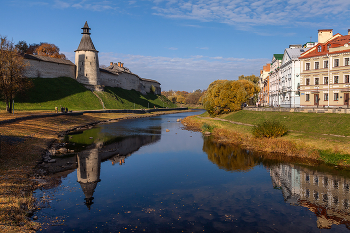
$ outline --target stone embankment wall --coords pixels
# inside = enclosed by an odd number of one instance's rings
[[[244,110],[257,111],[265,111],[284,112],[295,112],[314,113],[339,113],[350,114],[350,109],[348,108],[272,108],[258,107],[260,108],[252,107],[245,107]]]
[[[29,63],[29,66],[26,68],[24,76],[31,78],[38,77],[47,78],[68,77],[75,79],[75,65],[71,65],[58,63],[42,61],[25,59],[25,62]]]

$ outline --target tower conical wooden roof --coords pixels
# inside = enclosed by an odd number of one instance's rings
[[[75,51],[93,51],[98,52],[95,48],[90,36],[91,33],[89,31],[91,28],[90,29],[86,20],[84,27],[82,28],[83,30],[83,35],[77,50]]]

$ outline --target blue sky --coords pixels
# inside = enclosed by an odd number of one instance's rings
[[[250,0],[246,1],[232,0],[145,0],[132,1],[62,0],[0,0],[0,35],[6,36],[15,43],[21,40],[31,43],[49,42],[57,45],[74,63],[74,51],[79,45],[83,25],[87,20],[91,30],[91,37],[96,48],[99,52],[100,64],[109,65],[109,62],[121,62],[133,72],[142,77],[159,81],[163,90],[179,90],[192,91],[198,89],[206,89],[211,82],[218,79],[236,80],[239,75],[258,75],[263,65],[271,61],[272,54],[281,53],[291,44],[303,44],[310,40],[317,41],[317,29],[334,29],[334,33],[347,34],[350,23],[349,17],[350,0],[321,1],[317,0]]]

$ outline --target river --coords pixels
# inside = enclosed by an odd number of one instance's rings
[[[185,130],[178,119],[201,112],[188,112],[183,113],[128,120],[107,124],[103,124],[88,130],[67,136],[67,148],[76,152],[74,155],[58,158],[54,166],[61,167],[60,171],[52,175],[53,185],[36,190],[34,195],[40,202],[40,209],[34,214],[42,224],[42,232],[347,232],[350,225],[349,192],[350,172],[336,169],[324,165],[317,167],[266,160],[260,154],[238,148],[216,144],[208,137],[204,137],[201,133]],[[65,169],[65,164],[70,164],[69,168]]]

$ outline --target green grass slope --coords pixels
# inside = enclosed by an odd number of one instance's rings
[[[160,95],[156,95],[149,93],[147,95],[143,95],[139,92],[134,90],[126,90],[121,88],[113,87],[105,87],[103,92],[95,92],[103,101],[106,109],[130,109],[153,108],[155,107],[158,108],[168,107],[171,108],[175,106],[164,96]]]
[[[66,107],[70,110],[94,110],[103,108],[99,99],[91,91],[87,89],[81,84],[72,78],[61,77],[59,78],[32,78],[33,83],[33,87],[25,92],[17,95],[15,99],[15,110],[54,110],[56,106],[60,109],[60,106]],[[95,92],[103,101],[106,109],[132,109],[149,108],[147,107],[153,108],[154,106],[158,108],[167,107],[175,107],[165,96],[151,94],[143,95],[139,92],[132,90],[131,91],[120,88],[116,88],[106,87],[104,92]],[[6,105],[2,100],[0,103],[0,109],[5,109]]]
[[[339,135],[350,136],[350,114],[334,114],[312,113],[301,113],[279,112],[270,112],[266,111],[258,112],[245,110],[241,110],[243,111],[234,112],[223,117],[228,120],[251,124],[255,125],[262,122],[266,120],[277,120],[286,125],[288,129],[296,131],[300,131],[321,134],[332,134]]]

